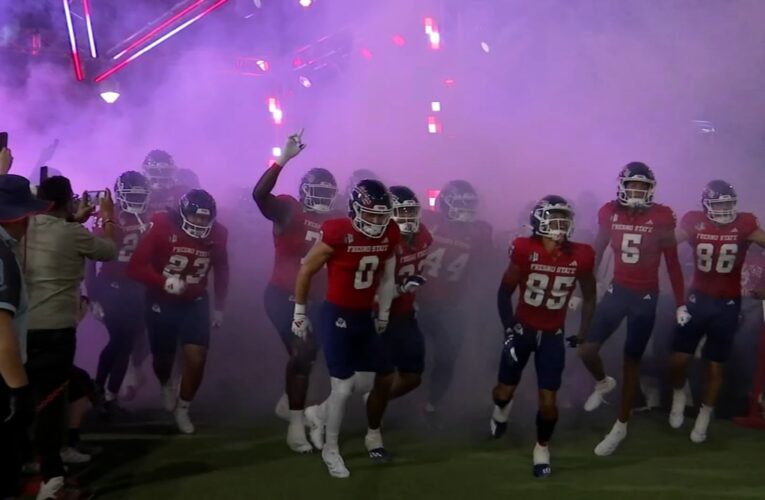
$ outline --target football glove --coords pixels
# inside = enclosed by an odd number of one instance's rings
[[[306,306],[303,304],[295,304],[291,329],[295,336],[301,339],[305,339],[309,334],[312,328],[310,320],[306,314]]]
[[[168,294],[175,295],[181,295],[185,291],[187,286],[186,282],[176,275],[172,275],[167,278],[164,285],[164,289]]]
[[[91,302],[89,308],[92,316],[99,321],[103,321],[104,317],[104,311],[102,305],[98,302]]]
[[[25,431],[31,425],[34,420],[35,416],[34,400],[31,388],[28,385],[23,387],[10,390],[9,411],[4,423],[16,429],[20,432]]]
[[[584,339],[580,339],[577,335],[572,335],[565,338],[566,341],[570,348],[576,348],[580,345],[584,343]]]
[[[421,286],[425,284],[426,280],[425,276],[419,275],[413,275],[405,278],[404,282],[398,286],[398,296],[403,295],[409,293],[413,293]]]
[[[503,352],[510,366],[514,365],[518,360],[514,344],[515,336],[523,334],[523,328],[520,323],[516,323],[514,326],[505,330],[505,338],[503,348]]]
[[[302,136],[304,129],[301,129],[300,132],[290,135],[287,140],[280,156],[276,161],[277,164],[283,167],[291,159],[298,155],[306,146],[302,141]]]
[[[677,324],[682,327],[688,324],[692,318],[685,305],[681,305],[683,306],[678,307],[676,313]]]
[[[387,328],[389,320],[388,319],[374,318],[375,329],[378,334],[380,334],[384,333]]]
[[[215,328],[219,328],[222,326],[224,319],[224,315],[223,311],[219,310],[215,310],[213,313],[212,327]]]

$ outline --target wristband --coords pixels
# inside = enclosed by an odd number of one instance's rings
[[[294,315],[306,315],[306,305],[304,304],[300,304],[296,303],[294,309]]]

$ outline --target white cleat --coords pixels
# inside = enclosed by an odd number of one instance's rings
[[[71,447],[66,447],[60,452],[60,456],[63,463],[67,465],[74,465],[87,463],[91,461],[91,456],[80,452],[76,449]]]
[[[162,403],[163,407],[166,411],[171,412],[175,410],[177,403],[177,397],[178,393],[177,389],[173,383],[169,382],[168,384],[161,386],[161,395]]]
[[[288,427],[287,437],[286,440],[287,444],[291,450],[297,453],[311,453],[313,449],[306,436],[305,429],[302,422],[296,424],[291,423]]]
[[[591,412],[600,407],[604,401],[604,396],[612,391],[616,386],[616,379],[607,376],[605,379],[596,383],[593,393],[587,399],[584,406],[585,411]]]
[[[324,434],[325,424],[320,415],[319,406],[316,404],[305,409],[304,414],[306,423],[309,429],[309,435],[311,443],[318,450],[322,450],[324,445]]]
[[[180,432],[184,434],[193,434],[195,431],[195,426],[191,421],[189,415],[188,409],[182,408],[176,408],[173,413],[175,418],[176,424]]]
[[[280,398],[277,403],[275,407],[274,411],[277,417],[288,422],[289,422],[290,418],[290,412],[288,396],[285,392]]]
[[[684,421],[684,414],[686,406],[686,393],[682,390],[673,390],[673,397],[670,414],[669,415],[669,424],[674,429],[679,429],[682,425]]]
[[[338,449],[334,448],[324,448],[322,452],[322,458],[328,469],[329,474],[333,477],[338,478],[347,478],[350,476],[350,472],[345,465]]]
[[[65,483],[63,476],[57,476],[41,483],[39,491],[36,498],[38,500],[46,500],[59,498],[59,493],[64,489]]]
[[[599,444],[595,447],[594,452],[597,456],[610,456],[617,450],[620,443],[626,438],[627,434],[626,429],[617,427],[618,422]]]
[[[691,441],[698,444],[703,443],[707,438],[707,432],[711,417],[711,412],[706,412],[701,410],[698,415],[691,433],[690,436]]]

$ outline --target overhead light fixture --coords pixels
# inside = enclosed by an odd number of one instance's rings
[[[120,95],[120,88],[119,84],[117,80],[111,80],[108,82],[103,82],[98,85],[99,93],[100,97],[108,104],[113,104],[119,99]]]

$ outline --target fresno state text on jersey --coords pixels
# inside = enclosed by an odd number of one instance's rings
[[[423,273],[423,266],[433,239],[427,227],[421,223],[418,231],[414,236],[411,246],[403,234],[396,252],[397,259],[396,272],[396,284],[401,286],[407,277]],[[407,293],[400,296],[393,301],[391,307],[391,315],[399,316],[409,314],[415,311],[415,293]]]
[[[711,221],[702,211],[690,211],[681,219],[680,227],[688,236],[688,242],[694,250],[694,265],[695,269],[691,288],[709,296],[726,299],[735,299],[741,296],[741,272],[750,243],[748,238],[758,227],[757,219],[752,213],[739,213],[733,222],[721,225]]]
[[[303,259],[315,242],[321,239],[321,223],[327,219],[327,214],[312,212],[303,210],[303,206],[294,198],[288,195],[280,195],[276,197],[279,202],[288,206],[289,219],[280,231],[274,224],[273,234],[275,251],[274,260],[274,265],[270,283],[278,288],[292,292],[295,286],[296,278]]]
[[[517,309],[515,316],[518,321],[533,328],[545,331],[555,331],[564,328],[568,302],[579,278],[592,274],[594,269],[595,253],[591,246],[579,243],[568,242],[565,249],[557,249],[550,253],[545,250],[542,239],[538,237],[521,237],[514,240],[510,253],[511,262],[521,270],[520,291]]]
[[[135,215],[123,212],[115,208],[115,218],[118,223],[114,229],[115,235],[114,239],[117,243],[118,255],[115,260],[102,263],[99,271],[98,280],[110,283],[124,281],[128,279],[127,270],[128,263],[133,254],[144,231],[148,229],[148,225],[141,222]],[[98,232],[102,232],[99,228]]]
[[[211,268],[215,274],[215,309],[222,309],[226,298],[228,279],[227,230],[219,223],[215,222],[208,238],[193,238],[181,230],[178,213],[160,212],[153,216],[150,229],[139,243],[128,266],[129,276],[150,286],[149,292],[151,296],[161,297],[165,300],[193,300],[206,293],[208,276]],[[167,294],[163,289],[167,278],[176,275],[188,284],[185,292],[179,297]]]
[[[662,245],[665,238],[673,238],[675,226],[675,218],[671,208],[656,203],[645,209],[636,210],[623,207],[616,201],[607,202],[598,212],[599,230],[608,232],[610,245],[614,255],[614,282],[629,289],[641,291],[653,291],[659,288],[658,274],[662,252]]]
[[[428,286],[421,292],[424,299],[442,301],[453,300],[462,296],[467,290],[466,284],[469,268],[473,261],[479,260],[482,253],[488,251],[493,246],[491,225],[483,221],[463,222],[448,221],[442,213],[430,211],[423,211],[423,222],[429,226],[433,241],[429,254],[423,265],[423,274],[428,280]]]
[[[327,263],[328,277],[327,302],[339,307],[351,309],[373,309],[374,299],[385,262],[394,255],[400,239],[400,232],[398,226],[392,223],[388,225],[382,237],[371,238],[356,230],[349,218],[326,220],[322,225],[321,241],[335,250]]]

